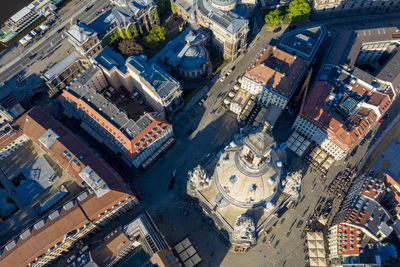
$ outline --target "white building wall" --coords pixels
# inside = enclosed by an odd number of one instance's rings
[[[318,127],[307,120],[303,118],[298,117],[295,122],[293,127],[295,127],[298,122],[297,131],[304,136],[317,143],[324,150],[331,156],[336,160],[339,160],[346,156],[347,153],[337,145],[337,144],[330,140],[329,136],[322,130]]]
[[[1,150],[0,151],[0,160],[2,160],[9,156],[10,155],[15,151],[29,140],[25,135],[22,135],[16,139]]]
[[[13,121],[13,117],[0,105],[0,125],[7,122],[11,122]]]
[[[83,85],[85,85],[97,91],[101,91],[106,88],[108,88],[108,83],[105,77],[105,76],[100,68],[98,68],[96,73]]]
[[[255,82],[247,77],[243,76],[242,81],[242,88],[247,91],[254,95],[260,94],[262,92],[263,88],[263,86],[259,83]]]
[[[135,167],[139,168],[142,163],[148,158],[160,147],[170,138],[173,136],[173,130],[172,126],[171,126],[166,129],[166,130],[162,132],[159,138],[148,147],[144,150],[138,155],[135,158],[132,162]]]
[[[164,104],[163,106],[162,100],[159,96],[154,93],[152,89],[148,87],[145,83],[143,83],[139,75],[128,67],[128,71],[132,79],[134,88],[136,88],[144,97],[147,103],[151,106],[159,113],[165,117]]]

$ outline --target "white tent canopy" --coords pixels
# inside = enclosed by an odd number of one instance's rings
[[[321,232],[306,232],[307,245],[308,249],[309,264],[310,266],[321,267],[325,267],[327,266],[326,261],[326,257],[324,241],[323,233]]]

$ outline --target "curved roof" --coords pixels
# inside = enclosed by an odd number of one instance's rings
[[[253,208],[262,206],[273,198],[280,185],[281,167],[278,167],[276,163],[280,160],[280,155],[276,152],[270,149],[274,143],[272,137],[262,131],[247,137],[241,146],[229,149],[222,154],[214,173],[215,184],[221,196],[231,204],[245,208]],[[252,151],[256,153],[255,149],[263,152],[265,162],[259,164],[258,167],[244,162],[242,151],[245,145]]]
[[[179,68],[185,71],[188,71],[200,69],[204,63],[208,62],[208,53],[206,49],[200,45],[196,46],[191,46],[186,52],[179,65]]]
[[[236,4],[236,0],[211,0],[211,2],[218,6],[223,6],[221,7],[229,6],[233,4]]]

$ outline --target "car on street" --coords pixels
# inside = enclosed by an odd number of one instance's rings
[[[71,263],[71,262],[77,258],[75,257],[77,256],[73,255],[67,259],[67,263]]]
[[[361,146],[363,146],[365,144],[366,140],[365,138],[361,140],[360,145]]]
[[[93,5],[89,5],[85,8],[85,12],[86,12],[91,9],[94,5],[92,4]]]
[[[204,98],[203,98],[198,101],[198,105],[201,106],[203,105],[206,99]]]
[[[224,77],[221,77],[220,82],[223,82],[225,80],[226,76],[222,76]]]
[[[231,74],[232,70],[231,68],[226,74],[226,76],[229,76]]]
[[[352,151],[350,155],[353,156],[355,155],[358,149],[358,146],[356,146]]]

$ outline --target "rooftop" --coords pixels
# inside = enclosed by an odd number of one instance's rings
[[[106,99],[98,92],[86,86],[83,86],[78,83],[73,83],[70,87],[66,89],[60,97],[60,100],[75,105],[78,109],[91,111],[91,115],[100,121],[101,118],[103,124],[107,121],[105,128],[110,132],[113,128],[115,132],[115,140],[119,140],[120,144],[129,151],[128,155],[133,159],[142,151],[155,142],[156,142],[159,136],[162,132],[170,127],[170,125],[162,119],[160,115],[147,113],[143,114],[140,118],[135,121],[128,117],[125,111],[119,108],[111,101]]]
[[[98,34],[98,38],[101,40],[111,28],[112,27],[115,20],[113,15],[112,14],[112,10],[109,10],[105,12],[105,13],[98,17],[94,20],[88,25],[91,29]]]
[[[134,121],[128,117],[124,111],[120,109],[110,101],[106,99],[98,92],[91,88],[78,84],[73,83],[66,91],[79,98],[93,108],[100,114],[110,122],[115,125],[116,128],[119,129],[132,139],[141,133],[146,127],[150,125],[154,118],[146,114],[136,121]]]
[[[127,236],[123,233],[121,227],[119,227],[113,231],[108,235],[104,239],[104,243],[102,243],[97,246],[91,251],[91,255],[93,260],[99,267],[106,266],[110,263],[125,249],[130,246],[132,246],[131,242]]]
[[[97,55],[95,59],[101,66],[108,70],[110,70],[115,67],[116,68],[120,70],[121,72],[126,73],[127,69],[126,70],[125,60],[122,55],[118,53],[109,47],[107,46],[104,50]]]
[[[215,8],[211,6],[211,3],[207,0],[198,0],[197,3],[197,7],[199,11],[204,16],[208,17],[216,23],[227,31],[232,34],[236,33],[242,30],[248,24],[247,19],[245,19],[245,16],[241,16],[231,11],[227,12],[224,12]]]
[[[279,42],[279,48],[298,56],[307,61],[311,60],[314,56],[320,45],[325,35],[325,26],[318,26],[316,27],[301,28],[286,33],[281,36]]]
[[[134,71],[140,75],[140,79],[149,85],[149,88],[153,90],[155,94],[159,96],[161,99],[165,99],[177,91],[182,91],[181,86],[179,81],[178,81],[169,74],[156,63],[150,64],[146,63],[143,58],[139,57],[130,57],[127,61],[127,65],[130,70]]]
[[[301,116],[305,119],[315,124],[328,134],[331,140],[333,141],[345,151],[349,151],[358,141],[362,139],[375,124],[378,119],[387,111],[391,104],[393,95],[390,90],[375,83],[370,84],[355,75],[337,68],[333,68],[326,65],[317,82],[310,88]],[[381,88],[382,91],[376,90]]]
[[[41,147],[54,160],[75,179],[75,182],[83,186],[85,180],[78,174],[83,170],[90,174],[89,168],[96,173],[109,188],[110,190],[104,193],[98,190],[95,185],[87,184],[96,194],[87,191],[82,193],[77,197],[57,208],[47,215],[27,228],[21,231],[21,236],[17,236],[1,249],[0,257],[1,263],[7,266],[26,266],[50,248],[63,241],[65,237],[72,234],[80,228],[88,224],[90,220],[95,220],[105,210],[129,198],[134,198],[132,192],[124,183],[121,177],[110,168],[71,132],[42,110],[36,107],[27,112],[14,123],[13,127],[22,129],[27,137]],[[57,137],[48,148],[38,140],[50,129]],[[101,183],[98,178],[95,183]]]
[[[266,45],[260,54],[253,63],[249,70],[245,73],[245,77],[254,81],[288,98],[291,96],[296,88],[297,81],[300,80],[306,68],[306,63],[302,60],[283,51],[275,47],[268,45]]]
[[[33,199],[46,189],[52,185],[53,181],[59,178],[55,172],[49,164],[44,156],[42,156],[37,159],[30,165],[22,171],[23,175],[27,179],[22,181],[16,189],[17,192],[23,200],[26,205]]]
[[[91,36],[95,34],[95,32],[91,29],[84,23],[82,22],[78,22],[78,23],[71,26],[67,32],[68,34],[81,44],[87,41]]]
[[[186,72],[198,70],[208,59],[208,51],[202,46],[208,36],[206,32],[199,27],[189,26],[176,38],[168,43],[154,58],[161,61],[165,61],[169,65],[176,68],[180,68]]]
[[[95,65],[88,66],[85,70],[78,74],[78,77],[76,77],[76,81],[83,85],[87,83],[97,72],[101,71],[99,67]]]
[[[335,58],[333,63],[337,65],[344,65],[355,66],[361,50],[364,45],[373,44],[389,44],[393,42],[399,42],[400,38],[398,35],[399,31],[399,27],[378,27],[374,28],[355,30],[348,30],[340,33],[340,43],[337,52],[334,57]]]
[[[44,73],[44,77],[48,80],[50,80],[55,76],[63,71],[67,68],[73,63],[79,59],[79,56],[77,52],[75,51],[74,51],[61,61],[48,70]]]
[[[29,5],[27,6],[26,6],[20,10],[12,16],[11,15],[11,20],[15,22],[17,22],[21,19],[27,15],[33,10],[34,6],[30,5]]]

